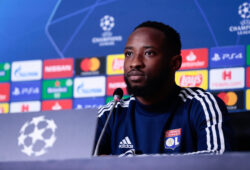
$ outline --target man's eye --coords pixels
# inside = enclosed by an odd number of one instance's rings
[[[151,51],[147,51],[146,53],[145,51],[145,55],[152,56],[150,55],[155,55],[155,52]]]
[[[129,56],[127,57],[132,56],[132,52],[125,52],[125,56]]]

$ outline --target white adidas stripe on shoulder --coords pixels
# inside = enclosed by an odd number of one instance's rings
[[[103,112],[110,111],[114,103],[114,101],[109,102],[107,105],[106,105],[100,108],[100,110],[98,112],[98,117],[100,117],[105,113]],[[128,100],[120,100],[115,107],[116,109],[118,106],[119,105],[124,108],[128,107],[130,102],[131,101],[136,99],[134,97],[130,97],[130,99]]]
[[[102,106],[98,109],[98,113],[102,112],[105,108],[106,109],[111,108],[114,103],[114,101],[110,101],[110,102],[103,106]]]
[[[206,92],[210,97],[212,100],[215,106],[216,110],[218,113],[218,119],[219,117],[218,122],[218,128],[220,137],[221,147],[220,154],[222,154],[225,150],[225,141],[223,132],[222,127],[222,120],[223,122],[222,117],[222,113],[215,98],[210,92]]]
[[[188,99],[196,98],[201,104],[204,111],[205,116],[207,123],[206,131],[207,145],[207,151],[210,152],[218,151],[218,140],[220,141],[220,148],[219,153],[222,154],[225,150],[225,144],[224,137],[222,129],[222,114],[217,102],[212,94],[208,92],[205,92],[201,90],[197,90],[197,92],[189,88],[186,88],[180,91],[182,92],[179,95],[184,102]],[[219,132],[218,136],[220,137],[218,139],[217,135],[216,128],[217,128]],[[212,134],[212,137],[213,141],[211,141],[210,134]],[[211,147],[212,142],[213,144],[213,150]],[[217,123],[217,115],[219,120]],[[212,132],[210,130],[211,128]]]

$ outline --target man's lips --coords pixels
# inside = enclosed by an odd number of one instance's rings
[[[142,71],[132,70],[133,71],[129,71],[127,74],[127,77],[132,81],[139,81],[143,79],[145,75]]]

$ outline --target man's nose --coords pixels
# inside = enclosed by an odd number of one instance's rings
[[[139,54],[135,56],[134,56],[131,62],[130,67],[133,68],[142,68],[146,65],[144,65],[143,56]]]

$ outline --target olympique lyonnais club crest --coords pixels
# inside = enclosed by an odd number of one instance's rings
[[[181,132],[181,128],[177,129],[175,129],[166,131],[165,134],[165,149],[171,149],[173,150],[180,145]]]

